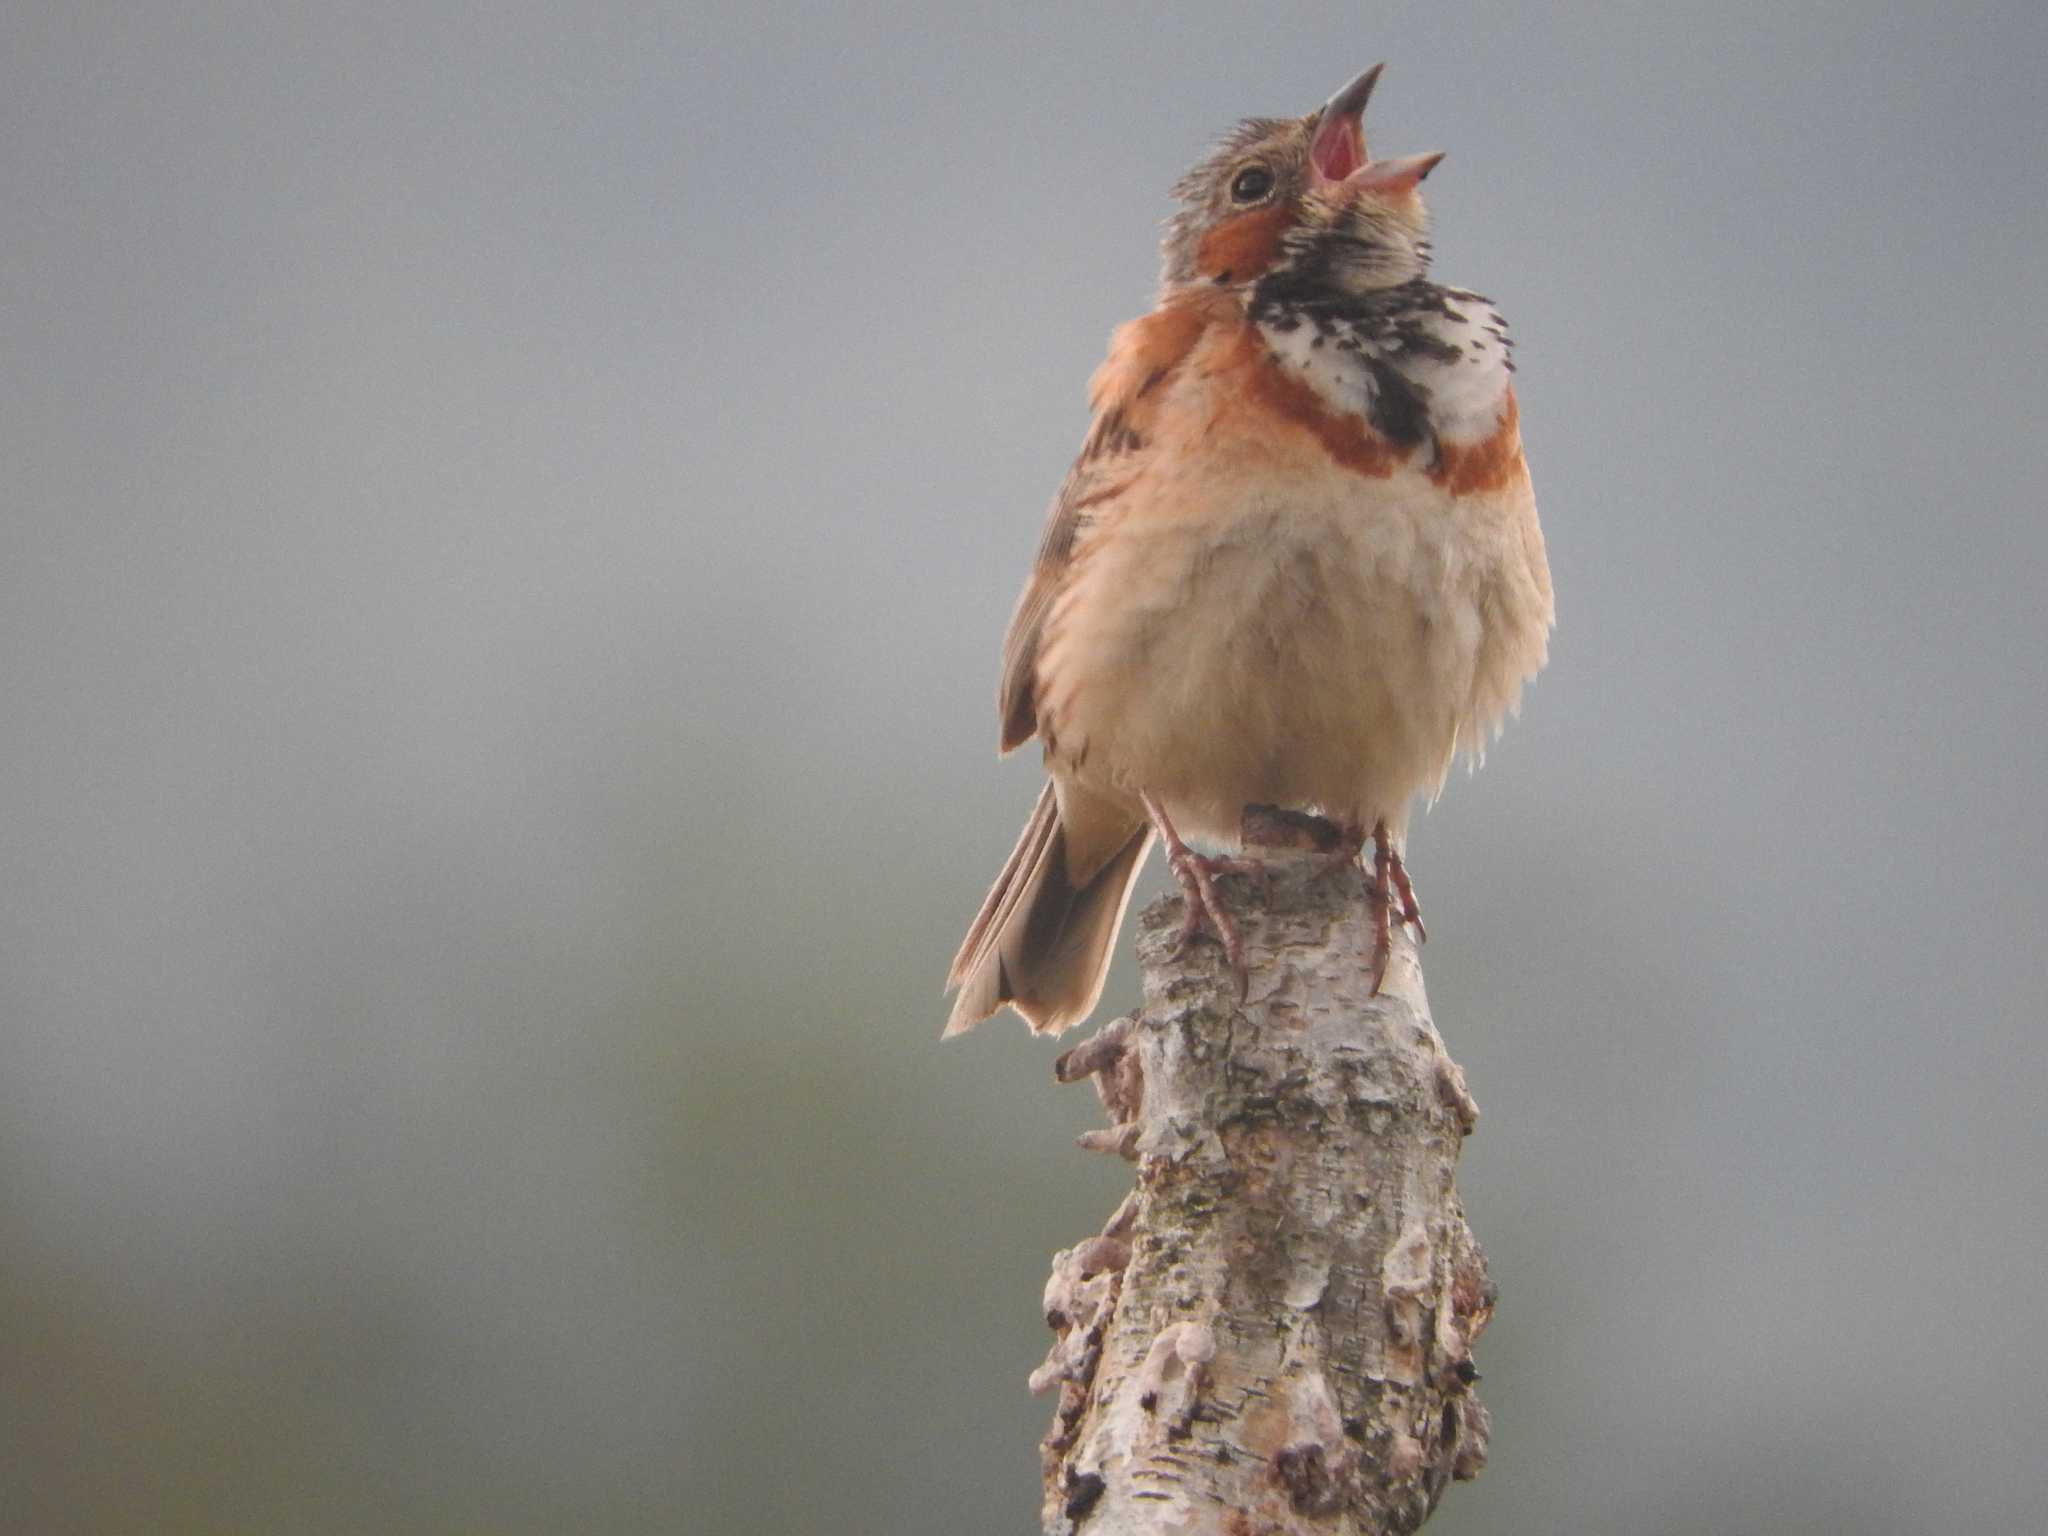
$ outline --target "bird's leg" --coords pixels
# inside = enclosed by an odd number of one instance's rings
[[[1202,856],[1187,846],[1174,828],[1160,801],[1147,791],[1140,798],[1164,844],[1169,866],[1181,887],[1185,902],[1185,915],[1178,943],[1182,946],[1201,932],[1205,922],[1223,948],[1237,981],[1240,1000],[1248,993],[1248,978],[1240,935],[1225,909],[1213,881],[1218,874],[1245,874],[1265,884],[1270,878],[1263,862],[1254,859]]]
[[[1414,927],[1419,941],[1426,940],[1417,898],[1400,853],[1394,847],[1384,819],[1375,824],[1372,836],[1374,847],[1373,873],[1368,882],[1369,901],[1372,910],[1374,939],[1371,961],[1372,995],[1379,994],[1391,956],[1391,931],[1396,922]]]
[[[1427,932],[1423,922],[1415,889],[1400,852],[1389,847],[1389,864],[1395,891],[1401,900],[1400,921],[1414,928],[1418,942],[1427,942]]]

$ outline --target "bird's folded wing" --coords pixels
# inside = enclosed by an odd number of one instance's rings
[[[1044,622],[1076,556],[1093,530],[1110,517],[1117,498],[1142,470],[1158,405],[1175,371],[1185,362],[1210,324],[1234,318],[1235,304],[1224,296],[1197,292],[1172,298],[1147,315],[1117,328],[1107,357],[1090,384],[1093,424],[1050,510],[1034,565],[1005,637],[998,697],[1002,751],[1008,752],[1037,733],[1037,657]]]

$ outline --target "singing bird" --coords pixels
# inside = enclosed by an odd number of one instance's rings
[[[1312,809],[1342,831],[1332,868],[1354,867],[1372,840],[1373,989],[1385,976],[1392,924],[1421,918],[1401,855],[1412,801],[1440,788],[1455,757],[1484,747],[1545,661],[1554,598],[1519,428],[1507,327],[1488,298],[1432,281],[1422,184],[1442,155],[1369,159],[1361,118],[1382,68],[1375,65],[1304,118],[1245,120],[1175,186],[1156,307],[1118,329],[1091,386],[1092,426],[1055,502],[1004,645],[998,698],[1003,752],[1038,738],[1050,780],[952,965],[950,1036],[1010,1004],[1037,1031],[1059,1033],[1095,1007],[1131,888],[1156,833],[1187,899],[1185,938],[1208,926],[1245,983],[1241,945],[1214,877],[1247,861],[1196,853],[1184,839],[1232,846],[1247,804]]]

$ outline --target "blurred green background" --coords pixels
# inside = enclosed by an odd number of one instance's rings
[[[0,1302],[0,1520],[22,1532],[1034,1531],[1040,1291],[1051,1251],[1095,1230],[1129,1173],[1070,1146],[1097,1111],[1009,1019],[941,1049],[940,973],[1037,791],[1033,762],[993,762],[995,652],[1109,328],[1148,304],[1166,186],[1236,116],[1304,111],[1362,66],[1390,61],[1368,127],[1382,152],[1451,151],[1432,183],[1440,274],[1495,296],[1520,337],[1524,415],[1561,601],[1553,664],[1482,774],[1458,778],[1413,838],[1437,1016],[1485,1111],[1462,1180],[1504,1300],[1481,1353],[1494,1462],[1430,1527],[1445,1533],[2027,1532],[2048,1524],[2041,1468],[2048,892],[2044,193],[2040,5],[564,7],[27,4],[7,6],[0,62],[0,541]],[[1104,1014],[1134,997],[1121,961]]]

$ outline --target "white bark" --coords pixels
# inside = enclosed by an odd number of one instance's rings
[[[1381,997],[1369,998],[1370,913],[1357,875],[1312,879],[1313,860],[1273,854],[1270,893],[1241,878],[1224,884],[1245,940],[1251,984],[1242,1005],[1217,945],[1199,940],[1175,954],[1181,902],[1157,901],[1140,918],[1145,1006],[1060,1059],[1062,1080],[1094,1075],[1115,1125],[1083,1142],[1136,1160],[1138,1185],[1103,1234],[1057,1256],[1045,1296],[1048,1320],[1060,1337],[1031,1385],[1061,1393],[1044,1452],[1044,1531],[1091,1536],[1332,1536],[1414,1531],[1430,1514],[1450,1479],[1472,1477],[1484,1462],[1489,1418],[1472,1392],[1471,1346],[1490,1319],[1494,1294],[1454,1186],[1456,1158],[1478,1112],[1430,1019],[1413,942],[1399,935]]]

